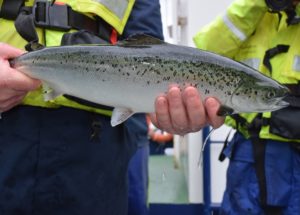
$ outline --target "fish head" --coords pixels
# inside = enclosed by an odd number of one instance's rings
[[[268,112],[277,110],[288,106],[290,104],[283,100],[289,93],[289,89],[286,87],[271,79],[269,80],[265,81],[243,81],[240,85],[235,91],[232,96],[231,99],[232,106],[236,113],[249,112]]]

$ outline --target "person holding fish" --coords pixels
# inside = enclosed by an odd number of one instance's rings
[[[299,41],[300,29],[300,9],[299,0],[285,0],[281,1],[271,0],[235,0],[227,9],[224,15],[217,18],[198,32],[193,39],[198,48],[214,52],[244,63],[275,79],[290,89],[290,94],[286,99],[291,105],[280,110],[270,112],[234,115],[226,118],[226,123],[237,130],[233,138],[221,153],[220,160],[224,160],[226,156],[230,159],[227,175],[227,184],[220,210],[220,214],[225,215],[255,214],[278,215],[282,214],[289,215],[300,214],[300,129],[300,87],[299,83],[300,77],[300,45]]]
[[[93,1],[89,0],[81,1],[42,1],[4,0],[1,5],[0,20],[0,96],[0,110],[1,114],[0,129],[0,214],[92,214],[127,214],[127,174],[128,162],[136,150],[136,137],[138,126],[132,127],[130,123],[135,124],[134,120],[112,127],[110,123],[112,112],[111,108],[100,104],[94,104],[65,95],[46,102],[43,97],[43,91],[48,92],[47,88],[42,88],[40,80],[30,78],[10,66],[10,60],[24,54],[23,47],[30,51],[41,48],[41,42],[48,46],[52,46],[83,43],[101,43],[105,42],[115,43],[118,36],[123,36],[140,31],[149,33],[155,36],[159,35],[160,18],[159,5],[158,1],[142,1],[138,0],[120,1]],[[193,87],[187,87],[182,91],[176,85],[171,87],[157,96],[155,103],[155,113],[151,113],[151,119],[156,126],[168,132],[183,135],[189,132],[197,131],[207,124],[217,127],[223,123],[224,119],[216,115],[220,103],[215,98],[209,98],[203,103],[197,90]],[[140,17],[151,17],[151,22],[147,19]],[[97,19],[90,19],[92,14]],[[116,5],[123,5],[118,9]],[[74,33],[73,29],[80,30]]]

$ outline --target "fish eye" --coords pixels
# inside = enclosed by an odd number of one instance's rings
[[[270,98],[274,97],[275,95],[276,94],[272,91],[271,91],[267,93],[267,97]]]

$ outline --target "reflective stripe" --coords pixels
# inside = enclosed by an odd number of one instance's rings
[[[127,8],[128,6],[128,1],[120,0],[95,0],[98,2],[104,5],[105,6],[115,14],[119,19],[123,19],[124,16]]]
[[[247,38],[247,37],[239,28],[234,25],[234,24],[227,15],[227,14],[223,16],[223,20],[226,25],[232,32],[232,33],[242,41],[246,40]]]
[[[259,69],[260,63],[260,59],[258,58],[253,58],[249,59],[243,60],[241,62],[257,70]]]
[[[300,56],[298,55],[297,54],[294,58],[293,65],[293,70],[297,72],[300,72]]]

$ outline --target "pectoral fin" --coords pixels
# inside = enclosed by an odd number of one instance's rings
[[[234,109],[231,108],[227,106],[222,105],[222,107],[221,105],[217,113],[218,116],[226,116],[230,115],[234,113]]]
[[[47,83],[43,82],[43,91],[44,101],[47,101],[52,100],[61,95],[62,95],[62,93],[58,91],[57,91],[50,87]]]
[[[111,123],[112,127],[114,127],[122,123],[128,119],[128,118],[134,114],[135,113],[131,110],[126,108],[115,108],[113,111],[111,119]]]

